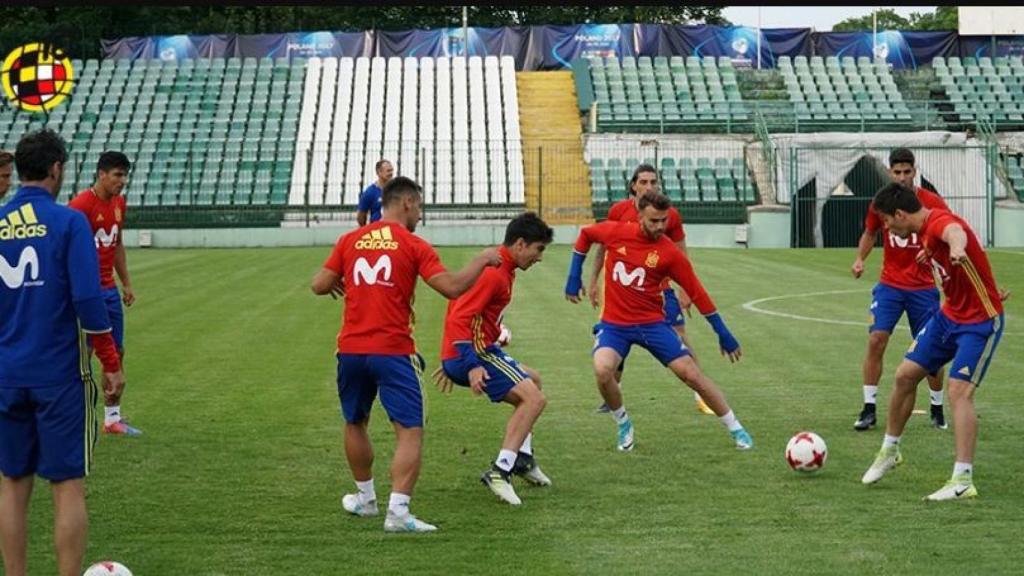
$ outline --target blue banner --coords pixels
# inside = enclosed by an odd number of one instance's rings
[[[878,57],[897,69],[914,69],[930,63],[936,56],[955,56],[958,52],[958,35],[954,32],[918,32],[878,31],[877,42],[873,51],[874,34],[868,31],[818,33],[814,35],[815,53],[820,56],[853,57]]]
[[[1001,57],[1014,56],[1019,57],[1024,56],[1024,36],[995,36],[995,50],[993,54],[993,36],[959,36],[959,57]]]
[[[573,60],[601,57],[627,57],[636,56],[633,34],[634,25],[602,24],[585,24],[572,26],[544,26],[532,27],[531,44],[538,44],[542,49],[539,69],[553,69],[568,68]]]
[[[757,66],[758,29],[749,27],[721,27],[702,25],[698,26],[658,26],[658,41],[648,43],[657,46],[650,55],[663,56],[698,56],[728,57],[737,65]],[[810,29],[798,28],[794,29],[761,29],[761,67],[766,68],[773,68],[778,57],[783,55],[793,57],[800,55],[808,56],[811,52]]]

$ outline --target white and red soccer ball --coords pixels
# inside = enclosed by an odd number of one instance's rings
[[[786,445],[785,457],[788,464],[793,470],[806,473],[818,471],[824,466],[827,458],[827,447],[825,441],[814,432],[802,431],[793,436]]]
[[[90,566],[82,576],[133,576],[131,571],[126,567],[118,562],[108,561],[101,561]]]

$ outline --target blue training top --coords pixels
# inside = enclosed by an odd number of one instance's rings
[[[369,223],[377,222],[382,216],[382,190],[375,181],[363,191],[359,198],[358,211],[365,212],[369,212]]]
[[[97,252],[89,224],[81,212],[57,204],[52,194],[44,188],[23,186],[0,210],[0,387],[36,387],[71,384],[90,374],[89,359],[83,332],[98,333],[109,331],[111,326],[101,295]]]

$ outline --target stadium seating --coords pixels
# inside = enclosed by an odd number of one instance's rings
[[[595,97],[598,104],[598,126],[601,131],[638,131],[704,124],[711,129],[729,123],[750,122],[750,115],[742,101],[735,71],[729,58],[692,57],[623,58],[621,66],[617,58],[590,59],[590,68]]]
[[[1007,173],[1010,183],[1016,194],[1018,199],[1024,202],[1024,164],[1022,164],[1023,158],[1019,155],[1005,155],[1004,160],[1007,169]]]
[[[809,60],[801,55],[791,61],[789,57],[784,56],[779,58],[778,67],[783,77],[798,122],[837,124],[867,121],[910,122],[912,118],[900,92],[887,65],[883,63],[874,63],[868,58],[837,57],[833,56],[825,58],[814,56]]]
[[[523,203],[524,185],[514,62],[511,57],[474,57],[466,58],[311,58],[308,65],[288,203],[334,206],[356,204],[360,191],[376,179],[375,164],[381,157],[391,160],[398,174],[415,178],[424,186],[428,203],[457,205]]]
[[[994,60],[988,57],[961,59],[957,57],[946,59],[937,56],[932,63],[937,79],[960,122],[969,122],[984,118],[993,122],[999,127],[1007,128],[1024,124],[1024,59],[999,57]]]

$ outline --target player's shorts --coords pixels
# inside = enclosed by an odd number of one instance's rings
[[[94,446],[99,432],[96,410],[98,389],[90,378],[86,384],[79,380],[66,385],[24,388],[0,387],[0,471],[6,477],[19,478],[36,474],[50,481],[56,482],[88,476],[90,470]]]
[[[675,292],[672,288],[668,288],[663,291],[664,303],[663,308],[666,322],[671,326],[681,326],[685,325],[685,316]]]
[[[423,398],[420,377],[426,365],[419,354],[403,355],[338,354],[337,377],[338,392],[344,419],[351,424],[367,419],[379,389],[381,403],[391,420],[407,428],[422,427],[424,418]]]
[[[869,328],[869,332],[881,331],[891,334],[905,311],[906,313],[912,334],[917,334],[938,310],[940,306],[940,296],[937,288],[930,288],[918,290],[906,290],[896,288],[879,283],[873,289],[870,311],[872,316],[872,322]]]
[[[667,366],[673,361],[690,353],[674,330],[665,322],[625,326],[601,322],[596,325],[594,352],[601,348],[610,348],[615,350],[624,360],[628,355],[633,344],[638,345],[648,350],[658,361]]]
[[[484,390],[492,402],[501,402],[512,388],[520,382],[529,378],[525,371],[521,369],[515,360],[503,352],[498,345],[490,345],[482,352],[477,354],[489,377],[486,381]],[[453,382],[461,386],[469,387],[469,372],[472,368],[464,357],[460,357],[442,361],[443,367],[445,372]]]
[[[1004,315],[992,319],[970,324],[958,324],[949,318],[940,310],[916,336],[905,357],[933,373],[950,361],[949,377],[972,382],[975,386],[981,384],[1002,335],[1004,326]]]
[[[112,336],[119,352],[123,352],[124,348],[124,315],[122,305],[121,295],[117,287],[113,287],[103,290],[102,294],[112,326]]]

